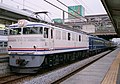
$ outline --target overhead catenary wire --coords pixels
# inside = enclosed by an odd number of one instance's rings
[[[16,1],[11,0],[15,3],[21,5],[23,5],[22,3],[19,3]],[[43,19],[38,15],[36,15],[36,18],[39,19],[39,17],[42,21]],[[24,5],[25,6],[29,8],[35,10],[33,8],[28,6],[24,4]],[[32,13],[33,14],[34,14],[33,10]],[[23,8],[23,10],[24,10],[24,9]]]
[[[62,2],[58,0],[57,1],[66,7],[74,12],[78,15],[81,15],[79,13],[75,11],[71,8],[70,8],[65,4]],[[81,16],[80,17],[84,18],[86,17]]]
[[[33,3],[31,3],[31,2],[26,0],[26,2],[30,4],[35,6],[36,7],[41,8],[39,9],[44,10],[46,9],[41,6],[37,4]],[[58,15],[57,13],[52,12],[53,14]],[[47,13],[48,18],[51,20],[51,19],[48,15]],[[49,14],[51,14],[50,11]]]
[[[24,7],[23,11],[24,10],[27,11],[25,10],[31,11],[32,14],[35,14],[37,19],[41,18],[39,19],[43,20],[41,16],[36,14],[34,13],[36,12],[26,9],[25,8],[26,7],[34,10],[36,9],[25,4],[24,5],[23,9]],[[35,6],[36,7],[41,8],[39,9],[46,10],[44,9],[40,6],[37,5],[33,3],[31,3],[26,0],[25,2],[24,0],[24,4],[26,2],[30,4]],[[23,3],[19,3],[16,1],[13,0],[11,1],[19,5],[23,5]],[[52,21],[48,14],[46,14],[51,21]]]
[[[46,0],[44,0],[44,1],[57,8],[67,13],[76,18],[82,19],[81,18],[74,15],[68,12],[57,6],[53,4]]]

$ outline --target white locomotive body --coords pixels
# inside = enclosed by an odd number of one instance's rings
[[[35,22],[31,22],[24,20],[19,20],[17,24],[10,25],[9,27],[8,46],[8,54],[10,55],[10,59],[9,63],[11,70],[11,71],[19,73],[34,73],[39,70],[41,66],[47,66],[56,65],[57,63],[61,64],[60,63],[67,60],[68,61],[76,60],[80,58],[83,58],[83,56],[80,57],[81,54],[85,51],[84,55],[85,54],[89,51],[89,35],[86,34],[82,32],[77,31],[73,31],[70,29],[68,29],[60,27],[53,26],[49,24],[39,23]],[[77,53],[75,57],[71,56],[70,54],[75,55],[74,51],[75,52]],[[82,53],[80,52],[81,50],[82,52]],[[62,55],[62,59],[61,57]],[[52,59],[52,63],[51,61]]]

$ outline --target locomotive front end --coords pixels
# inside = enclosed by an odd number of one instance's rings
[[[17,24],[10,25],[9,29],[8,44],[8,54],[10,55],[10,59],[9,62],[10,68],[12,72],[21,73],[36,73],[40,67],[44,60],[45,56],[43,55],[44,51],[43,47],[44,41],[42,34],[43,30],[42,26],[38,25],[37,26],[32,23],[27,22],[29,21],[23,20],[19,20]],[[39,51],[41,52],[38,52]]]

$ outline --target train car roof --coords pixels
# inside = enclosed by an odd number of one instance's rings
[[[105,41],[109,41],[107,40],[106,40],[97,36],[90,35],[89,37],[91,37],[97,39],[104,40]]]
[[[68,26],[70,25],[65,25],[57,23],[53,24],[54,23],[48,23],[36,22],[32,22],[25,20],[23,20],[27,23],[23,25],[29,27],[34,27],[32,26],[36,27],[38,26],[42,26],[46,27],[44,26],[49,27],[47,26],[52,27],[59,28],[68,30],[73,31],[84,34],[89,35],[91,35],[87,33],[82,31],[79,29]],[[19,20],[18,23],[10,25],[9,27],[12,28],[18,28],[19,26]],[[21,19],[21,21],[22,21],[22,20]]]

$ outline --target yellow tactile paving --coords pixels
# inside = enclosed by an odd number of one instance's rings
[[[117,80],[117,76],[119,68],[120,60],[120,53],[119,51],[118,55],[113,62],[111,66],[103,80],[101,84],[116,84]]]

